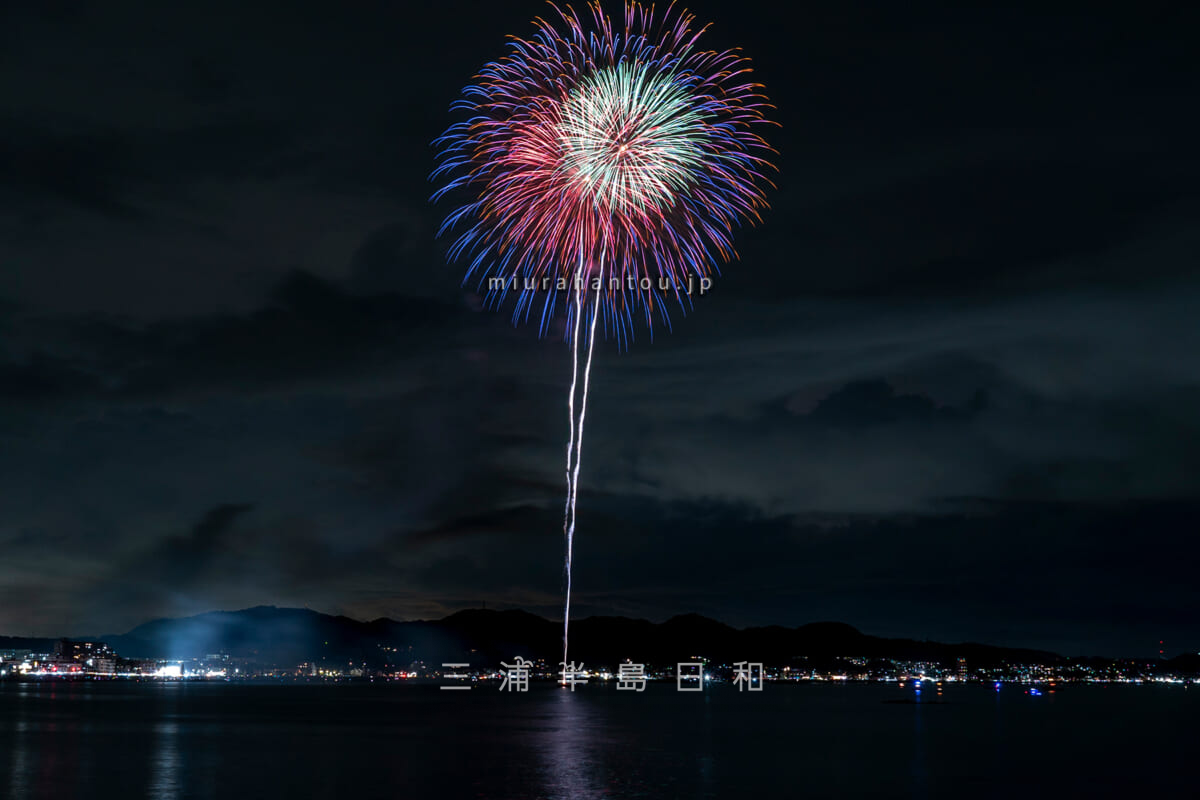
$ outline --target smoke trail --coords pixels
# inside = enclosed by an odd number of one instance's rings
[[[580,277],[584,282],[582,288],[577,281],[575,330],[573,344],[573,370],[570,399],[568,404],[571,418],[571,432],[568,445],[567,482],[567,499],[564,522],[566,545],[565,569],[566,575],[566,592],[564,612],[563,657],[564,683],[568,657],[569,626],[572,574],[573,541],[576,515],[576,499],[582,448],[583,427],[585,417],[596,326],[601,289],[596,289],[588,333],[588,350],[585,365],[579,417],[576,425],[574,406],[578,373],[579,328],[582,316],[582,300],[587,281],[580,270]],[[604,257],[601,253],[597,284],[603,286]],[[572,455],[572,443],[575,449]]]

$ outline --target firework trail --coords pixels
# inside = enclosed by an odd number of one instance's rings
[[[588,334],[588,350],[585,366],[580,409],[576,431],[574,409],[578,356],[578,323],[582,316],[582,291],[576,291],[576,329],[573,341],[573,362],[576,366],[573,373],[569,406],[571,421],[571,437],[568,444],[567,478],[568,482],[566,510],[564,516],[564,532],[566,543],[565,573],[566,583],[564,610],[564,632],[563,636],[564,650],[563,664],[567,665],[572,571],[573,547],[576,513],[576,501],[589,383],[595,337],[595,328],[599,310],[600,291],[595,292]],[[598,276],[602,284],[603,278],[603,258]],[[571,442],[576,443],[573,457]]]
[[[511,292],[516,298],[512,321],[527,321],[537,306],[543,335],[548,329],[561,299],[567,311],[565,337],[573,347],[564,515],[566,597],[564,608],[564,669],[567,663],[573,547],[584,424],[598,319],[622,349],[630,345],[637,317],[652,331],[656,316],[669,329],[669,305],[688,311],[695,282],[710,281],[719,264],[736,257],[731,239],[735,226],[761,220],[771,149],[758,132],[769,105],[750,75],[749,61],[737,51],[702,50],[696,43],[706,29],[693,27],[694,16],[671,5],[662,15],[637,2],[627,2],[619,26],[593,1],[583,16],[551,3],[553,22],[538,18],[531,39],[511,38],[508,54],[484,66],[453,108],[469,114],[437,140],[440,162],[430,179],[446,179],[434,197],[468,191],[469,199],[449,214],[438,234],[460,227],[447,257],[469,262],[464,283],[475,280],[490,305],[501,305]],[[579,388],[581,332],[588,339],[582,384]]]

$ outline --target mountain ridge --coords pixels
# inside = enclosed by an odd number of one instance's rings
[[[185,617],[152,619],[123,634],[85,637],[106,642],[122,656],[141,658],[189,658],[223,654],[282,666],[317,661],[377,664],[464,659],[490,663],[520,655],[555,662],[562,656],[561,623],[521,610],[463,609],[440,619],[400,621],[382,617],[367,621],[300,608],[262,605],[233,611],[219,610]],[[951,662],[962,656],[974,664],[1035,662],[1053,663],[1065,660],[1061,655],[1038,649],[1001,647],[974,642],[946,643],[871,636],[844,622],[818,621],[791,628],[779,625],[738,628],[695,613],[677,615],[660,623],[620,616],[593,616],[572,621],[570,657],[590,663],[611,663],[625,658],[659,664],[700,655],[716,660],[755,660],[782,663],[850,657]],[[23,637],[0,637],[0,648],[50,649],[55,639]]]
[[[518,655],[557,664],[562,655],[562,623],[519,609],[464,609],[438,619],[399,621],[384,617],[365,621],[304,608],[263,605],[237,610],[220,610],[179,618],[162,617],[147,621],[122,634],[68,638],[107,642],[122,658],[187,659],[221,654],[287,670],[301,663],[403,669],[420,660],[430,667],[445,662],[466,662],[476,666],[495,666]],[[872,636],[842,621],[815,621],[792,628],[780,625],[737,627],[691,612],[658,622],[621,616],[591,616],[572,621],[570,658],[591,665],[610,665],[625,660],[662,665],[701,656],[716,661],[753,660],[777,665],[794,664],[803,668],[844,668],[844,658],[932,662],[951,667],[962,657],[973,667],[1039,663],[1145,661],[1095,656],[1070,658],[1045,650],[996,646],[972,641],[955,643]],[[0,636],[0,650],[52,651],[57,638]],[[1159,662],[1187,673],[1200,673],[1200,655],[1188,652]]]

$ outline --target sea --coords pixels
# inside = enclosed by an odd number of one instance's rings
[[[68,681],[0,682],[0,797],[86,800],[148,798],[323,798],[585,800],[604,798],[1015,798],[1196,797],[1200,788],[1200,689],[1183,685],[1074,685],[1033,693],[1021,685],[946,684],[941,694],[890,684],[766,684],[760,692],[740,692],[729,684],[680,693],[673,683],[650,683],[644,692],[617,691],[611,682],[568,688],[534,683],[526,693],[500,692],[495,684],[458,692],[404,682],[294,683],[182,681]]]

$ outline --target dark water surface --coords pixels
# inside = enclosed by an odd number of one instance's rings
[[[912,691],[889,685],[767,685],[764,692],[740,694],[724,685],[702,695],[675,692],[673,684],[651,685],[645,693],[617,692],[612,685],[581,687],[574,694],[551,686],[533,686],[528,694],[501,694],[493,688],[444,693],[435,687],[390,684],[288,685],[220,683],[0,682],[0,797],[13,798],[413,798],[498,798],[588,800],[595,798],[992,797],[1102,797],[1195,796],[1200,780],[1200,692],[1180,686],[1074,686],[1039,697],[1027,696],[1020,687],[951,686],[942,697],[911,704]]]

